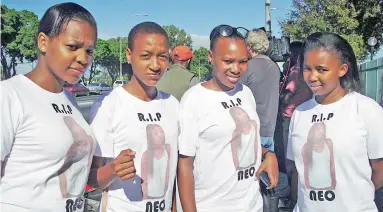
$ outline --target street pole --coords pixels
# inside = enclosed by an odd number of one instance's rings
[[[119,75],[122,80],[122,52],[121,54],[122,48],[122,35],[119,40],[120,44],[119,56],[120,68]],[[129,19],[136,16],[148,16],[148,14],[144,13],[140,14],[136,14],[132,15],[126,19]]]
[[[265,28],[268,35],[269,36],[271,36],[271,18],[270,9],[271,5],[270,0],[265,0],[265,16],[266,26]]]

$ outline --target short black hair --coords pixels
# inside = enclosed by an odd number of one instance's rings
[[[42,32],[50,37],[55,37],[59,35],[65,28],[69,22],[73,20],[84,21],[88,23],[93,26],[95,30],[97,36],[97,26],[96,22],[94,18],[88,10],[81,6],[75,3],[69,2],[65,3],[57,4],[48,9],[43,16],[39,24],[38,34]]]
[[[344,38],[339,35],[334,33],[322,32],[317,32],[308,36],[303,43],[302,50],[299,57],[299,61],[301,73],[303,73],[304,67],[304,57],[307,52],[318,49],[324,49],[331,52],[339,53],[339,58],[343,64],[348,64],[348,70],[346,74],[340,78],[340,83],[343,88],[347,91],[359,91],[360,85],[360,81],[356,57],[352,48],[350,44]]]
[[[168,35],[166,31],[161,26],[154,22],[143,22],[139,24],[138,24],[131,29],[128,36],[128,48],[132,51],[133,51],[133,47],[134,41],[137,35],[142,34],[159,34],[164,36],[169,41]]]
[[[223,26],[227,26],[226,24],[222,24],[217,26],[211,31],[209,38],[210,38],[210,50],[213,51],[215,46],[215,45],[219,39],[223,37],[217,31]],[[225,36],[225,38],[231,38],[237,40],[244,40],[246,42],[244,37],[241,36],[236,33],[233,33],[229,36]]]

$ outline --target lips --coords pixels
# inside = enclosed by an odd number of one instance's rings
[[[69,69],[77,73],[78,74],[82,74],[86,71],[85,70],[84,68],[70,67]]]
[[[227,75],[227,78],[230,83],[235,84],[240,80],[240,76],[233,76]]]
[[[161,76],[161,72],[151,72],[153,73],[149,73],[148,75],[151,79],[156,80],[158,80]]]
[[[317,90],[320,90],[322,87],[322,85],[309,85],[310,89],[315,93],[319,91]]]

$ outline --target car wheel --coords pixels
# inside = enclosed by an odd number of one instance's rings
[[[90,92],[89,94],[89,91],[86,91],[85,95],[88,96],[89,96]]]
[[[73,96],[76,97],[78,96],[76,91],[75,93],[74,91]]]

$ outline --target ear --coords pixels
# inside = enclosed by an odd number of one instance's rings
[[[45,54],[48,48],[49,44],[49,39],[50,39],[45,33],[41,32],[40,32],[37,37],[37,44],[39,49],[42,54]]]
[[[347,73],[349,68],[347,64],[343,64],[339,69],[339,74],[338,75],[339,77],[343,77]]]
[[[126,50],[126,56],[128,65],[129,64],[131,64],[131,58],[132,52],[128,47]]]
[[[208,60],[211,65],[213,61],[213,55],[211,54],[213,54],[211,50],[209,50],[208,55]]]

